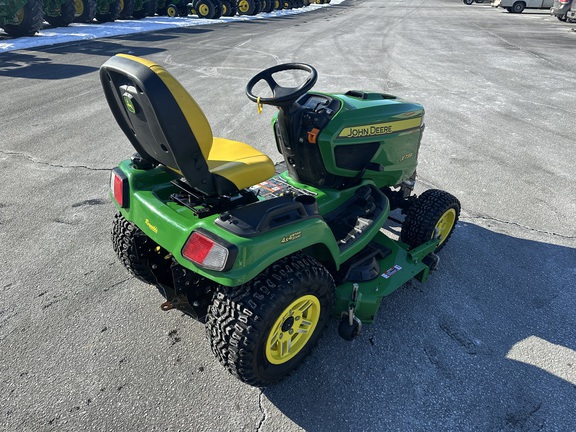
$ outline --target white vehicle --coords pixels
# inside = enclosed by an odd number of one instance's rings
[[[496,7],[501,7],[507,9],[508,12],[515,13],[521,13],[525,9],[549,9],[554,5],[554,0],[492,0],[491,6]]]

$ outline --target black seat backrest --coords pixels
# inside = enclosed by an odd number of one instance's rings
[[[208,168],[207,161],[213,141],[212,131],[205,116],[194,100],[178,81],[160,66],[144,59],[127,55],[119,54],[108,60],[100,69],[100,78],[110,108],[117,122],[136,150],[142,157],[157,164],[162,164],[179,175],[184,177],[188,184],[206,195],[212,195],[216,193],[215,181]]]

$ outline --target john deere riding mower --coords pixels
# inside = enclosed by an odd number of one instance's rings
[[[0,27],[7,33],[12,36],[32,36],[42,28],[43,22],[43,17],[42,0],[0,0]]]
[[[260,72],[247,83],[246,94],[261,109],[264,104],[278,107],[272,121],[276,145],[285,162],[277,167],[268,156],[246,143],[215,137],[205,116],[188,92],[161,66],[136,56],[116,55],[101,67],[100,76],[107,100],[117,122],[137,152],[111,171],[111,195],[118,211],[113,224],[112,245],[121,262],[135,277],[158,288],[165,298],[161,310],[178,309],[204,322],[213,352],[226,369],[246,383],[262,387],[279,381],[299,365],[315,346],[331,315],[340,319],[339,333],[347,341],[359,336],[362,324],[373,322],[382,299],[413,278],[425,282],[438,263],[436,252],[446,245],[461,213],[459,201],[447,192],[431,189],[417,197],[413,193],[419,148],[424,128],[424,108],[388,94],[355,90],[333,94],[310,91],[318,78],[314,67],[299,63],[278,65]],[[288,71],[307,74],[295,88],[277,84]],[[388,218],[394,209],[398,223],[405,216],[399,238]]]

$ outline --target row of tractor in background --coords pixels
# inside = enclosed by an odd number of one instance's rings
[[[511,13],[521,13],[526,9],[549,9],[552,16],[556,16],[560,21],[572,23],[576,23],[576,3],[572,0],[491,0],[491,6],[504,8]],[[469,5],[476,3],[481,3],[488,2],[488,0],[463,0],[464,4]]]
[[[91,23],[95,21],[99,23],[111,22],[120,19],[141,19],[147,16],[157,15],[169,17],[195,15],[200,18],[217,19],[223,16],[250,15],[277,10],[299,8],[307,6],[312,3],[327,4],[332,0],[0,0],[0,27],[11,36],[30,36],[41,30],[45,20],[50,26],[59,27],[67,26],[73,22],[84,23]]]

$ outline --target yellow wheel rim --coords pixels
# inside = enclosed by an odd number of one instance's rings
[[[175,8],[171,7],[170,6],[167,10],[167,15],[171,17],[175,17],[177,14],[177,10]]]
[[[74,0],[75,14],[75,16],[79,16],[83,14],[84,10],[84,5],[83,0]]]
[[[120,0],[119,4],[120,6],[120,11],[122,12],[124,8],[124,0]]]
[[[238,2],[238,9],[243,13],[247,12],[250,6],[247,0],[240,0],[242,1]]]
[[[440,239],[439,246],[444,242],[450,233],[454,225],[456,218],[456,212],[452,207],[443,214],[436,225],[434,230],[433,237],[437,234]]]
[[[209,11],[210,11],[209,7],[205,4],[201,4],[198,9],[198,11],[199,15],[204,16],[208,15]]]
[[[319,321],[321,309],[319,299],[312,295],[305,295],[292,302],[280,315],[272,327],[266,343],[266,357],[269,362],[273,364],[282,364],[290,360],[298,354],[309,341]]]

